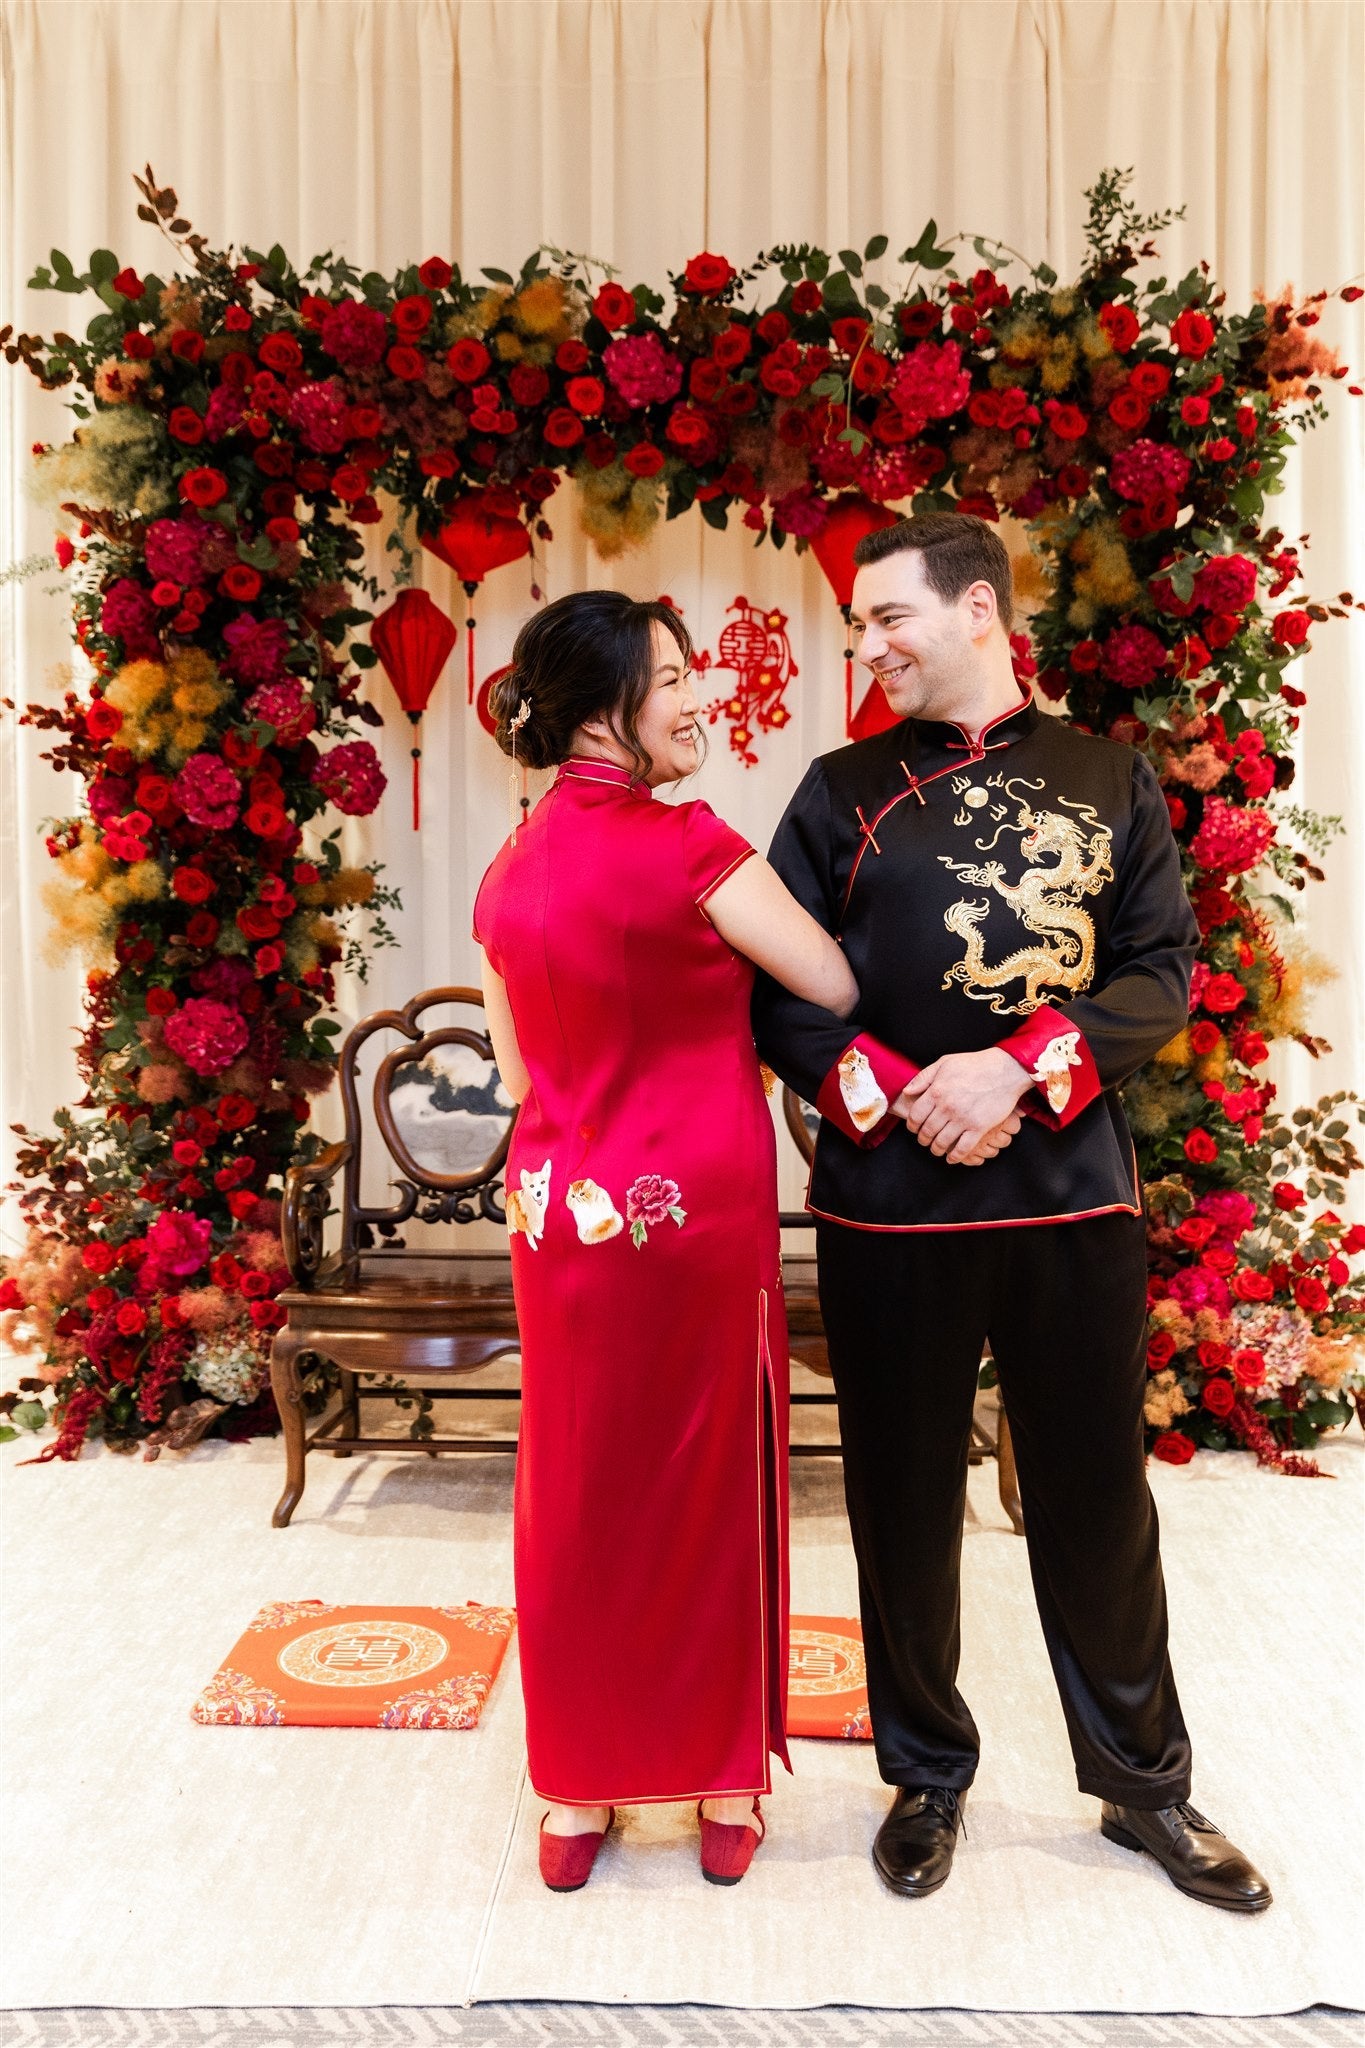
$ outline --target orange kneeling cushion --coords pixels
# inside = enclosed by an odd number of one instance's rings
[[[789,1680],[786,1726],[789,1736],[871,1740],[861,1626],[856,1619],[793,1614],[790,1621]]]
[[[308,1600],[269,1604],[261,1609],[191,1708],[192,1719],[207,1725],[345,1725],[390,1728],[464,1729],[476,1726],[516,1622],[513,1610],[477,1605],[425,1608],[346,1606]]]

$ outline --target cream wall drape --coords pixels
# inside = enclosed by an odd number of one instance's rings
[[[1105,165],[1134,166],[1138,204],[1187,208],[1161,241],[1168,276],[1205,257],[1238,307],[1258,288],[1334,286],[1365,270],[1362,141],[1365,11],[1352,0],[667,0],[124,0],[8,0],[0,11],[0,324],[45,333],[90,317],[77,301],[24,288],[55,244],[80,262],[97,246],[165,275],[170,251],[136,216],[131,174],[148,162],[214,246],[283,243],[298,262],[329,249],[383,272],[434,253],[509,269],[541,241],[613,262],[627,282],[658,282],[703,246],[742,262],[779,240],[856,246],[885,230],[894,256],[926,222],[990,233],[1071,276],[1082,252],[1083,189]],[[800,675],[790,691],[796,716],[748,772],[729,755],[722,723],[695,791],[762,846],[810,756],[842,740],[841,626],[815,564],[680,520],[640,554],[603,566],[577,534],[569,493],[560,491],[540,581],[551,595],[594,582],[675,597],[701,643],[713,648],[736,593],[787,612]],[[395,948],[342,990],[347,1020],[433,983],[474,978],[468,915],[474,886],[506,828],[506,766],[463,702],[461,648],[425,722],[424,827],[409,829],[407,729],[394,714],[380,738],[391,787],[379,813],[346,829],[350,857],[382,860],[403,898]],[[1365,823],[1365,620],[1317,631],[1301,745],[1300,800],[1348,821],[1305,905],[1308,938],[1341,970],[1313,1014],[1336,1051],[1317,1065],[1280,1053],[1277,1074],[1292,1098],[1365,1081]],[[73,1100],[82,970],[44,962],[42,820],[76,808],[77,785],[39,762],[40,739],[5,715],[0,763],[3,1175],[10,1178],[16,1121],[47,1130],[54,1107]],[[1289,536],[1310,532],[1313,592],[1365,589],[1365,407],[1335,385],[1331,416],[1293,459],[1279,517]],[[51,547],[50,523],[21,490],[29,445],[68,434],[65,408],[22,371],[0,364],[0,566]],[[0,587],[4,694],[23,700],[54,695],[71,649],[56,575]],[[527,564],[496,572],[479,601],[480,673],[500,662],[531,603]],[[1337,301],[1319,329],[1365,370],[1365,321]],[[463,600],[442,569],[426,565],[427,586],[459,618]],[[329,1135],[338,1127],[331,1097],[317,1113]],[[366,685],[389,714],[382,678]]]

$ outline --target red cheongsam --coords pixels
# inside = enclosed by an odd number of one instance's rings
[[[522,1344],[522,1417],[515,1489],[515,1581],[530,1779],[538,1795],[559,1803],[624,1805],[770,1790],[770,1751],[787,1763],[784,1722],[787,1657],[787,1340],[780,1274],[774,1131],[748,1021],[753,971],[707,920],[705,898],[755,850],[699,800],[666,804],[615,765],[573,756],[483,876],[474,907],[475,934],[506,986],[531,1087],[515,1126],[507,1168],[511,1273]]]

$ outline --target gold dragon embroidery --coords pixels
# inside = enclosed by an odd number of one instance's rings
[[[941,985],[946,990],[959,981],[970,998],[987,1002],[999,1014],[1028,1014],[1042,1005],[1054,990],[1074,994],[1088,986],[1094,970],[1095,939],[1093,919],[1080,903],[1113,878],[1111,830],[1100,822],[1091,806],[1061,797],[1058,801],[1077,816],[1033,808],[1028,796],[1046,785],[995,774],[982,790],[967,774],[954,778],[952,786],[961,803],[954,824],[974,823],[974,813],[986,809],[997,826],[993,838],[974,842],[981,853],[992,853],[1004,832],[1019,832],[1023,858],[1033,864],[1016,883],[1007,881],[1000,860],[964,864],[942,855],[938,859],[965,882],[993,891],[1043,943],[1014,950],[994,965],[987,962],[982,928],[992,904],[963,896],[945,912],[945,927],[965,941],[965,956],[950,967]],[[1015,1003],[1004,1002],[1002,991],[1008,983],[1023,979],[1024,995]],[[990,801],[993,789],[1005,800]]]

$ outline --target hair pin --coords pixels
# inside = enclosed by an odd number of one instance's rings
[[[511,844],[515,848],[517,829],[520,819],[518,812],[524,813],[528,806],[525,790],[526,771],[522,765],[522,792],[518,800],[516,739],[518,732],[530,719],[531,707],[528,699],[524,697],[519,700],[517,710],[509,722],[512,745],[512,767],[509,779],[509,792],[511,816]]]

